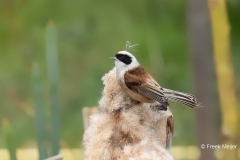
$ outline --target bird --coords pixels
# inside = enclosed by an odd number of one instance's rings
[[[194,108],[198,106],[200,104],[198,104],[195,96],[191,94],[181,92],[161,87],[153,77],[142,67],[133,54],[132,54],[126,50],[122,51],[119,51],[114,57],[110,57],[115,61],[116,73],[116,78],[118,82],[118,83],[123,89],[128,96],[135,101],[141,103],[153,103],[157,101],[158,102],[163,106],[164,110],[169,106],[168,100],[169,100],[180,103],[187,106],[191,108]]]

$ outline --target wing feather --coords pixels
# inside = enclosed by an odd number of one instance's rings
[[[143,88],[144,87],[139,87],[138,90],[138,92],[147,97],[157,101],[163,105],[165,107],[166,107],[170,104],[168,104],[168,99],[162,94],[164,93],[159,94],[159,91],[157,91],[153,89],[145,87]]]
[[[127,71],[124,76],[125,83],[128,88],[146,97],[157,101],[164,105],[164,107],[167,107],[168,105],[168,100],[165,96],[164,94],[164,90],[162,88],[151,75],[150,75],[141,67],[137,67],[137,68]]]

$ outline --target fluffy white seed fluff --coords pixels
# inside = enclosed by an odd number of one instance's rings
[[[102,78],[104,86],[105,86],[102,92],[102,97],[99,102],[99,106],[102,110],[101,113],[95,114],[90,117],[90,123],[84,134],[83,142],[85,151],[84,152],[84,159],[87,160],[156,160],[170,160],[174,159],[166,147],[166,142],[167,136],[166,131],[167,119],[170,118],[173,120],[172,115],[170,111],[154,111],[149,104],[141,104],[143,103],[136,104],[125,94],[116,81],[116,69],[114,68]],[[124,111],[116,111],[120,108],[129,105],[133,105],[134,103],[135,105]]]

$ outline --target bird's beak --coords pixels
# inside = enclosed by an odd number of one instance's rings
[[[110,59],[116,60],[116,57],[110,57]]]

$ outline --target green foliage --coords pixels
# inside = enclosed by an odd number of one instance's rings
[[[48,77],[50,85],[50,98],[51,118],[51,134],[52,156],[59,154],[60,146],[60,105],[58,89],[59,85],[59,67],[58,63],[57,38],[57,33],[56,28],[53,22],[54,21],[49,21],[46,30],[46,57],[47,63]]]
[[[6,147],[8,150],[10,156],[10,160],[17,160],[16,152],[17,146],[16,148],[15,138],[16,140],[14,133],[13,135],[13,130],[10,124],[9,123],[8,119],[4,118],[2,120],[2,127],[3,135]]]
[[[41,82],[41,76],[38,64],[36,61],[33,65],[32,74],[33,84],[32,82],[33,88],[34,102],[35,102],[34,106],[35,106],[34,110],[35,112],[34,116],[35,120],[36,134],[37,134],[36,136],[38,147],[39,156],[39,160],[45,159],[49,156],[47,156],[46,136],[47,135],[46,128],[45,118],[44,111],[44,106],[43,90],[42,92],[43,88]]]
[[[11,121],[11,125],[17,135],[22,135],[21,139],[17,142],[16,146],[31,146],[35,138],[34,133],[35,129],[32,116],[27,113],[20,104],[25,103],[30,109],[34,108],[34,100],[31,83],[31,67],[33,62],[39,62],[39,68],[42,74],[43,86],[43,97],[46,102],[45,112],[46,116],[46,122],[52,121],[50,108],[52,101],[57,102],[60,107],[61,131],[61,138],[71,147],[80,147],[83,133],[83,127],[81,111],[82,107],[97,105],[103,86],[100,78],[114,66],[113,61],[108,59],[119,51],[124,49],[126,41],[140,44],[132,51],[146,70],[150,72],[162,86],[189,93],[193,93],[192,74],[188,45],[188,36],[186,24],[186,11],[187,1],[160,1],[152,0],[126,1],[100,1],[86,0],[83,1],[0,1],[0,97],[0,117],[6,117]],[[195,111],[171,102],[171,107],[175,120],[175,127],[174,144],[195,144]],[[53,20],[58,34],[58,47],[54,51],[58,50],[59,64],[59,76],[57,71],[53,70],[49,72],[49,65],[54,65],[55,58],[51,58],[51,62],[46,59],[45,27],[49,20]],[[229,13],[232,30],[232,49],[235,69],[240,68],[239,39],[240,39],[239,22],[239,2],[234,1],[234,5],[229,5]],[[53,81],[59,83],[59,99],[48,101],[54,92],[58,92],[50,86],[50,93],[48,79],[52,76]],[[5,147],[2,138],[0,138],[0,147]],[[60,130],[57,123],[53,130]],[[238,83],[240,73],[236,71]],[[52,126],[47,126],[46,130],[50,130]]]

